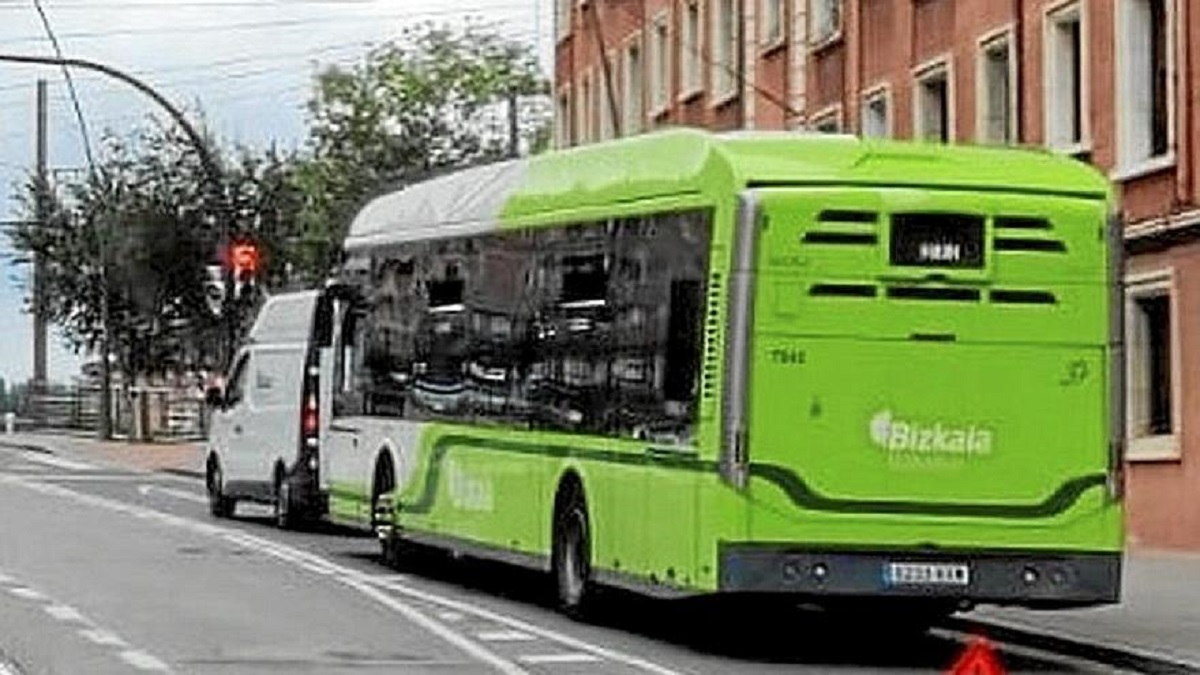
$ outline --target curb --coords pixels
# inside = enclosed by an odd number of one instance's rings
[[[1097,644],[1078,637],[1000,620],[953,618],[943,624],[945,628],[971,634],[978,634],[1003,643],[1037,649],[1061,655],[1083,659],[1122,669],[1128,669],[1153,675],[1200,675],[1200,665],[1181,658],[1135,647]]]
[[[160,473],[179,476],[199,480],[205,480],[205,474],[200,471],[189,469],[165,468],[158,471]]]
[[[19,450],[41,454],[54,455],[53,451],[45,447],[28,443],[16,442],[8,441],[0,439],[0,447]]]

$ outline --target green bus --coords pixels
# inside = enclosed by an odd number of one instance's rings
[[[1121,243],[1110,184],[1090,166],[1046,152],[774,132],[715,133],[675,129],[461,170],[379,197],[365,206],[351,224],[330,310],[321,469],[331,517],[371,526],[394,561],[415,545],[535,567],[553,578],[563,610],[582,613],[598,586],[616,586],[666,598],[705,595],[823,604],[878,601],[937,616],[982,604],[1065,607],[1119,602],[1123,541],[1123,472]]]

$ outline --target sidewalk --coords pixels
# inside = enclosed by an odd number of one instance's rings
[[[1124,567],[1122,600],[1118,605],[1094,609],[1038,612],[1015,609],[983,609],[968,614],[969,618],[1015,628],[1032,629],[1040,633],[1150,656],[1159,656],[1194,667],[1200,673],[1200,553],[1182,553],[1134,549],[1127,553]]]
[[[1134,549],[1127,553],[1123,574],[1123,594],[1121,603],[1115,606],[1084,610],[1052,611],[988,608],[969,613],[964,618],[1094,645],[1123,650],[1144,656],[1164,658],[1200,669],[1200,553],[1177,553]],[[203,477],[203,445],[199,443],[152,444],[104,443],[83,437],[17,434],[10,436],[0,435],[0,446],[39,448],[71,459],[118,468],[165,472]]]
[[[76,435],[24,434],[0,435],[0,447],[13,447],[30,450],[39,450],[90,463],[118,469],[131,469],[140,471],[163,472],[202,478],[204,465],[203,444],[198,442],[130,443],[122,441],[101,442],[97,440]]]

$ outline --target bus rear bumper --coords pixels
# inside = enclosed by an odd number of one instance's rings
[[[1054,552],[999,550],[939,551],[905,549],[891,550],[819,550],[775,545],[738,543],[722,545],[719,555],[719,591],[731,593],[766,593],[816,597],[878,598],[885,597],[956,600],[970,603],[1060,607],[1112,604],[1119,602],[1122,558],[1120,552]]]

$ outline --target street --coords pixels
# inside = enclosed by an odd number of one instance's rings
[[[962,649],[965,636],[942,632],[892,645],[877,635],[855,635],[836,648],[812,626],[741,621],[722,625],[720,614],[700,619],[688,609],[628,598],[611,598],[594,624],[577,623],[558,615],[545,599],[538,577],[483,563],[432,561],[405,575],[382,566],[371,538],[326,527],[310,532],[283,532],[270,527],[265,510],[248,509],[234,521],[216,521],[208,515],[201,483],[196,479],[89,464],[86,459],[0,448],[0,592],[0,673],[206,673],[314,672],[603,673],[944,672]],[[1008,672],[1113,672],[1112,668],[1012,647],[1000,652]]]

